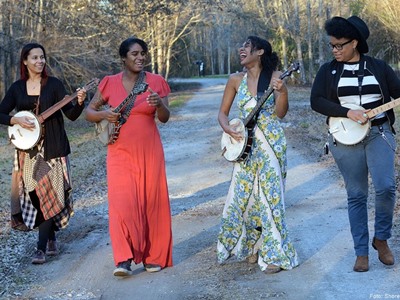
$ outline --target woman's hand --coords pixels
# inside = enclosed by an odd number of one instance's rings
[[[244,138],[244,133],[242,129],[240,127],[240,123],[238,123],[234,124],[225,126],[224,131],[237,141],[239,142],[243,140]]]
[[[270,86],[274,89],[275,105],[276,112],[277,116],[281,119],[286,115],[289,107],[288,100],[288,91],[285,82],[281,79],[278,77],[283,73],[276,71],[275,71],[272,78],[271,78]]]
[[[273,77],[271,80],[271,85],[273,89],[280,93],[287,93],[287,88],[283,81],[284,80],[278,79],[280,78]]]
[[[163,104],[161,97],[149,87],[148,90],[150,93],[150,94],[146,99],[147,103],[151,106],[158,108]]]
[[[349,110],[347,114],[347,117],[361,125],[363,125],[367,123],[369,119],[367,113],[371,110]]]
[[[120,113],[117,113],[112,110],[112,108],[110,108],[108,109],[103,111],[104,115],[104,118],[102,119],[107,119],[106,120],[111,123],[115,123],[119,120],[120,116]]]
[[[80,105],[82,105],[85,100],[86,96],[86,90],[84,88],[80,89],[81,88],[77,89],[77,93],[78,103]]]
[[[147,102],[149,106],[155,107],[157,110],[157,117],[160,122],[165,123],[169,120],[170,114],[168,101],[168,97],[161,98],[158,94],[149,87],[148,86],[148,90],[150,93],[146,99]]]
[[[23,128],[30,130],[32,130],[35,128],[35,124],[32,120],[35,118],[26,116],[17,117],[13,116],[11,119],[11,125],[13,125],[17,124]]]

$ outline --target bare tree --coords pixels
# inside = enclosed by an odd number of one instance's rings
[[[204,62],[208,74],[222,74],[241,69],[237,54],[237,48],[248,35],[258,35],[270,41],[274,49],[281,58],[284,69],[293,60],[299,60],[303,71],[301,78],[302,83],[311,82],[314,75],[314,69],[329,59],[331,54],[327,48],[323,22],[335,15],[346,17],[356,13],[368,22],[371,32],[370,42],[370,54],[387,59],[393,63],[397,63],[400,49],[396,42],[400,37],[397,28],[400,7],[397,0],[382,0],[378,2],[371,0],[334,1],[330,0],[249,0],[244,2],[237,0],[73,0],[1,0],[0,31],[0,97],[11,83],[18,78],[18,62],[20,49],[23,44],[33,41],[41,43],[46,48],[48,56],[48,67],[52,74],[62,79],[71,90],[95,75],[97,77],[121,71],[121,64],[118,53],[118,45],[126,38],[133,35],[142,38],[149,44],[151,59],[149,67],[152,71],[163,75],[168,79],[171,75],[178,76],[198,75],[196,61],[200,60]]]
[[[394,0],[382,0],[378,2],[369,0],[367,0],[365,7],[365,16],[368,21],[371,33],[369,41],[371,51],[373,51],[377,57],[385,58],[394,64],[399,62],[400,46],[398,42],[400,38],[400,33],[398,29],[398,24],[400,16],[400,7],[398,1]]]

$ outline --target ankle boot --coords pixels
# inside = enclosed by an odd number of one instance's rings
[[[369,270],[369,261],[368,256],[357,256],[357,258],[354,266],[353,269],[356,272],[365,272]]]
[[[382,240],[376,239],[374,236],[372,243],[373,248],[378,251],[378,255],[379,259],[383,264],[388,265],[393,265],[394,263],[394,257],[388,245],[386,240]]]

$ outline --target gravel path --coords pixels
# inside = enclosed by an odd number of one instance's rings
[[[289,165],[286,196],[287,218],[291,236],[299,254],[301,265],[293,270],[268,276],[259,271],[258,266],[232,260],[221,266],[216,263],[216,239],[219,221],[230,179],[232,165],[220,157],[219,144],[221,132],[216,118],[222,93],[226,79],[201,79],[204,87],[182,108],[175,110],[170,122],[160,127],[166,155],[167,173],[172,207],[174,242],[174,267],[165,269],[156,274],[146,273],[141,265],[134,267],[134,274],[131,278],[120,280],[112,276],[113,264],[110,242],[108,235],[105,171],[104,167],[105,151],[93,136],[93,132],[87,133],[83,143],[81,138],[72,138],[73,150],[71,157],[74,173],[76,212],[69,227],[58,235],[61,246],[61,254],[42,266],[30,265],[30,255],[36,240],[36,232],[28,233],[11,232],[7,226],[7,208],[0,210],[0,220],[3,226],[0,243],[0,265],[2,276],[0,280],[0,298],[9,299],[212,299],[364,299],[400,295],[400,277],[397,264],[392,268],[384,268],[371,248],[371,270],[363,274],[352,272],[354,257],[348,225],[344,189],[331,156],[322,156],[322,147],[325,137],[321,130],[324,125],[324,119],[310,111],[308,104],[309,89],[292,88],[290,110],[288,116],[283,120],[289,143]],[[400,253],[398,218],[391,243],[396,256]],[[82,119],[72,127],[76,131],[88,125]]]

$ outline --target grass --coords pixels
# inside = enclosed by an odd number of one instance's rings
[[[169,97],[169,107],[172,108],[177,108],[182,106],[183,105],[190,99],[191,95],[176,95],[178,96]]]
[[[177,82],[173,81],[168,83],[171,89],[171,93],[169,96],[169,105],[172,109],[180,107],[186,103],[192,96],[194,92],[200,89],[201,85],[200,83],[194,82]]]

